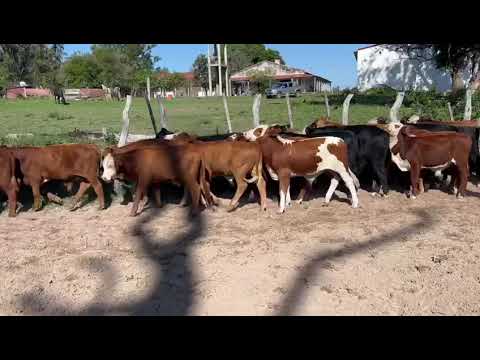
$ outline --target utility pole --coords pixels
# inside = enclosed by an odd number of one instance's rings
[[[210,45],[208,45],[208,55],[207,59],[208,63],[208,70],[209,88],[209,92],[207,95],[207,96],[211,96],[212,92],[212,82],[211,65],[211,58],[210,49]]]

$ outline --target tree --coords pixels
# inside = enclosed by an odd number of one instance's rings
[[[0,60],[2,64],[4,75],[9,83],[17,83],[20,81],[24,81],[32,85],[39,86],[49,86],[54,79],[56,74],[59,70],[63,59],[63,44],[55,44],[51,45],[45,44],[2,44],[0,47]]]
[[[97,88],[101,86],[100,74],[102,70],[92,54],[87,54],[83,55],[79,54],[75,54],[64,63],[63,70],[65,77],[65,81],[70,87],[79,88],[86,87]]]
[[[199,55],[198,55],[193,64],[192,68],[195,78],[199,83],[202,89],[204,89],[205,93],[208,93],[209,84],[208,75],[208,60],[206,55],[202,54],[201,54]]]
[[[258,63],[265,60],[272,61],[278,59],[284,65],[284,61],[279,52],[276,50],[266,48],[264,44],[232,44],[228,46],[228,50],[229,64],[231,73],[234,73],[243,69],[248,66]]]
[[[252,91],[255,93],[265,94],[266,91],[270,86],[274,78],[273,77],[274,74],[270,71],[266,70],[264,71],[256,70],[252,70],[248,72]]]

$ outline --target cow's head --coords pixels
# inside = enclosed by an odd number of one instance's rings
[[[244,138],[245,138],[249,141],[254,141],[264,136],[276,135],[288,129],[288,126],[284,125],[273,124],[271,125],[260,125],[253,129],[251,129],[243,133]]]
[[[387,124],[380,127],[383,129],[392,137],[396,137],[400,131],[400,129],[404,126],[402,123],[398,122],[391,122]]]
[[[117,176],[116,166],[113,154],[113,148],[108,148],[103,151],[102,156],[102,162],[103,172],[101,177],[103,181],[110,182],[115,178],[116,174]]]

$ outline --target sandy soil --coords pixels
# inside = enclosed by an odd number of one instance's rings
[[[480,255],[479,236],[480,190],[469,183],[469,195],[462,201],[438,190],[431,190],[414,201],[395,191],[386,199],[372,197],[364,191],[358,192],[362,208],[353,210],[347,202],[335,197],[329,207],[322,206],[322,197],[299,205],[295,203],[282,215],[276,214],[277,204],[270,199],[268,211],[263,214],[256,203],[249,203],[229,214],[221,207],[216,212],[206,211],[194,220],[188,219],[185,209],[171,203],[160,209],[148,208],[136,218],[128,217],[130,206],[115,204],[103,211],[98,211],[96,201],[72,213],[64,207],[48,207],[39,212],[23,212],[15,219],[9,219],[5,210],[0,215],[0,314],[46,314],[243,315],[357,315],[411,315],[476,314],[480,313]]]

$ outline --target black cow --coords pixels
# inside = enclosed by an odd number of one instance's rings
[[[351,125],[338,127],[330,126],[319,128],[315,128],[310,126],[305,129],[307,136],[326,136],[327,132],[331,136],[337,136],[342,138],[347,144],[349,148],[349,157],[351,157],[350,167],[360,181],[368,182],[369,187],[375,181],[379,184],[384,194],[388,194],[389,190],[386,167],[390,159],[389,138],[388,133],[377,127],[366,125]],[[353,134],[353,141],[351,138]]]

